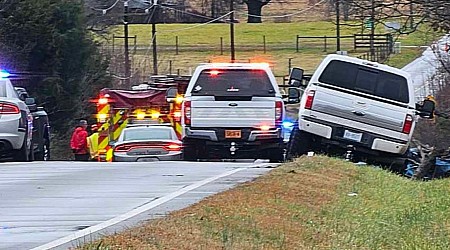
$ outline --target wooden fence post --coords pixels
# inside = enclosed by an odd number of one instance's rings
[[[176,38],[176,55],[180,54],[179,53],[179,46],[178,48],[179,44],[179,39],[177,35]]]
[[[137,35],[135,35],[134,38],[134,54],[136,54],[137,48]]]
[[[267,36],[263,35],[263,49],[265,55],[266,53],[266,37]]]
[[[220,37],[220,54],[223,55],[223,37]]]

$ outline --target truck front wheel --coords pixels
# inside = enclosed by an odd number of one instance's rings
[[[296,125],[293,130],[291,134],[287,149],[286,159],[289,160],[305,154],[307,154],[307,152],[312,150],[312,146],[313,140],[312,135],[306,132],[299,130],[298,125]]]

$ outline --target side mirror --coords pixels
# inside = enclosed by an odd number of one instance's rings
[[[434,118],[435,106],[435,102],[431,100],[427,99],[426,99],[421,103],[423,104],[417,104],[416,107],[419,116],[423,118],[431,119]]]
[[[175,100],[178,94],[178,89],[175,87],[171,87],[167,89],[166,94],[166,101],[169,103],[173,103]]]
[[[28,107],[30,111],[30,112],[34,112],[38,111],[37,106],[35,103],[35,99],[33,98],[26,98],[25,101],[25,103]]]
[[[33,98],[25,98],[25,101],[26,105],[34,105],[35,103],[35,99]]]
[[[292,68],[289,77],[289,82],[288,84],[293,87],[299,87],[302,85],[304,70],[299,68]]]
[[[300,93],[299,89],[295,88],[296,87],[292,87],[288,89],[288,97],[287,104],[295,104],[300,102]]]

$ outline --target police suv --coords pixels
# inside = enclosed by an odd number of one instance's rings
[[[27,105],[33,103],[35,99],[27,99],[22,101],[8,78],[9,74],[5,70],[0,70],[0,158],[8,157],[12,156],[15,161],[30,161],[34,158],[32,137],[33,127],[33,117]]]

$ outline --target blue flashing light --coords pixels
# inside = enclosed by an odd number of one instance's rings
[[[11,74],[5,70],[0,70],[0,79],[3,78],[8,78]]]
[[[293,127],[294,125],[294,123],[289,121],[284,121],[282,124],[282,125],[285,129],[289,129]]]

